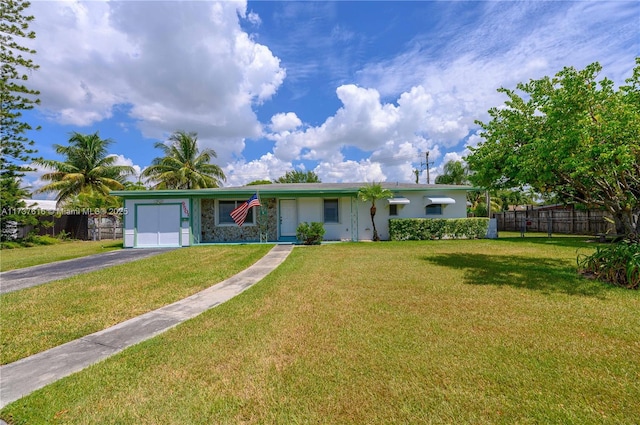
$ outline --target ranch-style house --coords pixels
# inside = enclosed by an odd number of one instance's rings
[[[296,242],[296,230],[300,222],[321,222],[325,229],[324,241],[362,241],[371,240],[373,236],[370,214],[371,203],[365,203],[358,199],[358,192],[366,183],[298,183],[292,184],[272,184],[192,190],[115,191],[111,194],[124,198],[124,248],[164,247],[181,247],[201,244],[247,242]],[[388,219],[393,218],[466,218],[466,192],[472,188],[468,186],[395,183],[381,183],[393,193],[393,198],[376,201],[376,226],[381,239],[389,239]],[[236,224],[229,213],[257,193],[260,201],[260,206],[250,208],[242,227]]]

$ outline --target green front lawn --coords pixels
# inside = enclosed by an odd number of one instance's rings
[[[68,241],[56,243],[55,245],[42,245],[0,250],[0,271],[7,271],[22,268],[85,256],[102,253],[122,248],[122,241],[103,240],[105,241]]]
[[[184,298],[223,280],[245,269],[263,256],[271,249],[272,245],[245,245],[241,246],[216,246],[185,248],[128,263],[6,294],[0,296],[2,319],[0,323],[0,364],[6,364],[106,328]]]
[[[591,246],[578,238],[511,238],[494,240],[337,244],[296,248],[284,264],[258,284],[232,300],[165,333],[9,405],[0,414],[9,423],[133,423],[148,424],[273,423],[418,424],[636,424],[640,422],[640,292],[611,287],[576,275],[576,250],[591,252]],[[168,252],[166,259],[187,250]]]

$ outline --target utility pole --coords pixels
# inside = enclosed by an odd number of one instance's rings
[[[433,163],[431,162],[430,164],[429,158],[429,152],[428,150],[425,154],[426,163],[421,163],[421,168],[425,166],[426,166],[426,178],[427,184],[430,184],[430,174],[429,169],[430,171],[430,165]]]
[[[427,184],[430,184],[430,172],[429,155],[429,151],[427,151],[426,154],[426,172]]]
[[[430,165],[434,163],[433,162],[429,162],[429,153],[428,150],[425,154],[425,156],[426,162],[420,162],[420,169],[414,169],[413,171],[415,175],[415,183],[418,184],[419,182],[419,175],[424,169],[426,166],[426,180],[427,184],[430,184],[430,177],[429,173]]]

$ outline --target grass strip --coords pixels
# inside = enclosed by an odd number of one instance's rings
[[[122,241],[68,241],[57,243],[54,245],[39,245],[39,246],[0,250],[0,271],[6,271],[75,258],[102,253],[122,248]]]
[[[634,424],[640,421],[640,323],[636,317],[640,307],[640,294],[579,277],[575,270],[575,249],[590,249],[585,243],[567,238],[564,242],[515,239],[503,240],[338,244],[296,248],[287,261],[257,285],[232,300],[153,339],[140,344],[86,370],[55,383],[3,409],[0,416],[11,423],[153,424],[222,423],[476,424],[551,423],[600,424]]]
[[[0,299],[2,314],[0,325],[1,363],[6,364],[106,328],[131,318],[176,301],[206,288],[231,276],[248,267],[267,253],[272,245],[241,245],[237,246],[215,246],[186,248],[172,251],[149,258],[73,277],[31,288],[2,295]]]

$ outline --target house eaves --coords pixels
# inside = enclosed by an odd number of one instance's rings
[[[330,196],[347,197],[356,197],[359,189],[367,185],[367,183],[275,183],[270,184],[234,187],[229,187],[205,189],[179,190],[118,191],[111,191],[112,195],[127,199],[164,198],[208,198],[227,199],[248,197],[257,192],[262,197],[326,197]],[[450,185],[436,185],[401,183],[381,183],[384,189],[388,189],[394,194],[399,193],[414,192],[465,191],[475,190],[472,186]]]

